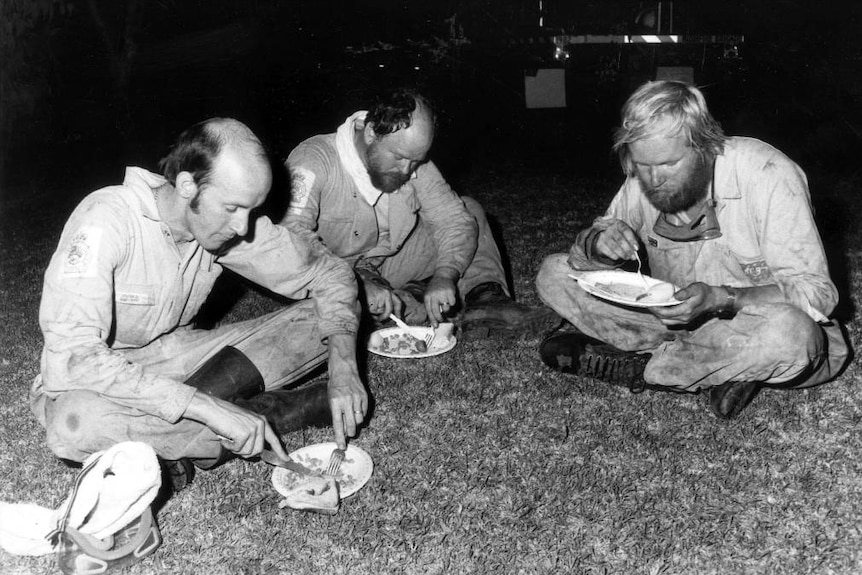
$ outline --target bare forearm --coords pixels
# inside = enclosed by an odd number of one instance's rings
[[[329,365],[330,379],[338,377],[356,377],[358,380],[358,370],[356,360],[356,338],[354,334],[341,333],[331,335],[328,340],[329,350]]]

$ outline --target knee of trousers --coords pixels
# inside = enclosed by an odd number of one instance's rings
[[[63,392],[57,399],[49,400],[46,411],[47,445],[57,457],[74,461],[82,462],[91,454],[109,447],[121,439],[112,440],[108,435],[109,431],[105,426],[105,416],[109,407],[107,401],[94,392],[84,391]]]
[[[769,343],[777,359],[787,358],[798,361],[801,357],[812,361],[823,349],[823,334],[821,329],[813,319],[797,307],[789,304],[769,304],[755,307],[757,314],[762,314],[767,320],[758,332],[761,341]]]
[[[575,283],[566,275],[570,270],[567,261],[567,255],[562,253],[548,255],[545,257],[540,266],[536,279],[536,286],[538,294],[545,303],[551,305],[553,301],[557,299],[556,293],[568,282]]]
[[[478,220],[482,220],[486,219],[486,215],[484,209],[478,201],[471,197],[466,196],[462,196],[462,200],[470,213]]]

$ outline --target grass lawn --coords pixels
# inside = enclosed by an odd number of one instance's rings
[[[807,391],[765,391],[732,423],[713,417],[705,396],[650,392],[637,395],[590,379],[565,376],[546,369],[536,355],[538,338],[463,343],[447,354],[424,360],[366,358],[367,383],[375,402],[373,416],[355,443],[372,455],[376,467],[370,483],[331,517],[278,509],[279,496],[270,485],[271,467],[240,460],[199,476],[189,488],[166,502],[157,513],[165,543],[153,556],[128,569],[128,573],[215,574],[441,574],[460,573],[721,574],[734,573],[817,574],[862,572],[862,439],[858,431],[862,410],[859,366],[853,363],[837,381]],[[66,496],[77,472],[56,460],[44,447],[44,433],[28,410],[27,391],[38,366],[41,337],[36,323],[42,275],[62,225],[84,188],[67,197],[36,187],[0,201],[0,307],[4,323],[0,343],[0,501],[32,502],[55,508]],[[495,221],[511,267],[513,286],[520,301],[538,303],[533,281],[543,255],[566,250],[576,232],[604,209],[620,178],[585,178],[565,170],[534,170],[503,162],[495,168],[482,167],[459,182],[458,189],[478,198]],[[858,188],[862,178],[812,178],[812,188],[835,275],[846,300],[842,308],[854,348],[860,344],[859,320],[853,314],[862,289]],[[52,558],[14,557],[0,550],[0,573],[53,573]],[[242,319],[273,308],[277,303],[246,289],[225,319]],[[330,438],[326,429],[286,435],[288,450]]]

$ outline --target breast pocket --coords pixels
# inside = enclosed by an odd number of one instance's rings
[[[696,264],[698,256],[703,246],[703,241],[687,242],[676,242],[660,237],[649,235],[645,243],[648,256],[648,270],[651,276],[674,284],[680,287],[684,287],[696,280]]]
[[[116,339],[120,342],[130,345],[143,345],[149,342],[159,314],[156,308],[156,299],[159,286],[143,284],[125,284],[117,283],[115,287],[114,294],[116,326]]]

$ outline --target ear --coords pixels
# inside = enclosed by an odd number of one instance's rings
[[[198,188],[191,173],[184,171],[178,174],[176,178],[176,183],[175,187],[179,196],[188,201],[192,199],[197,194]]]
[[[369,122],[366,122],[363,129],[363,139],[366,146],[370,144],[375,141],[378,137],[373,128],[374,124]]]

